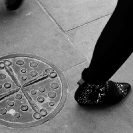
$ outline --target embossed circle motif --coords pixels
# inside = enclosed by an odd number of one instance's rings
[[[36,126],[45,123],[46,121],[50,121],[53,118],[60,112],[64,105],[66,101],[67,95],[67,83],[65,78],[60,69],[52,63],[45,59],[41,57],[35,55],[27,54],[19,54],[13,53],[15,54],[6,55],[2,57],[0,57],[0,75],[1,73],[0,83],[1,87],[0,92],[0,124],[8,127],[15,128],[23,128]]]

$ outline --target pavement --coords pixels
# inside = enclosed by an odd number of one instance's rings
[[[19,129],[11,129],[7,127],[0,125],[0,133],[132,133],[133,131],[133,93],[131,89],[131,91],[127,98],[126,98],[118,104],[111,107],[99,109],[84,108],[80,107],[74,99],[74,94],[78,86],[77,83],[81,77],[81,73],[85,67],[88,67],[92,56],[94,47],[98,38],[111,16],[117,4],[117,0],[49,0],[25,0],[25,1],[21,8],[14,12],[7,12],[0,8],[0,57],[1,57],[7,54],[17,53],[28,54],[26,53],[33,54],[45,58],[51,62],[59,68],[65,77],[68,84],[67,99],[62,109],[54,118],[47,122],[38,126],[29,128]],[[122,82],[127,82],[133,85],[133,55],[131,55],[125,63],[121,67],[111,78],[112,80]]]

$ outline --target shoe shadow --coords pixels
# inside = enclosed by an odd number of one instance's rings
[[[113,106],[113,104],[107,105],[96,105],[82,106],[78,105],[79,107],[87,111],[88,109],[88,111],[93,110],[98,110],[96,111],[100,110],[99,111],[107,109],[118,105],[119,104],[120,104],[119,102],[118,104],[114,104]]]
[[[110,108],[114,108],[118,106],[121,106],[123,103],[128,97],[126,97],[119,102],[112,104],[108,104],[94,105],[90,105],[86,106],[80,105],[78,103],[78,108],[81,108],[86,111],[91,111],[95,110],[98,111],[105,110]]]

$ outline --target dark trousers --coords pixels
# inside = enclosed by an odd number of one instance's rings
[[[113,14],[110,19],[106,25],[99,38],[95,46],[91,61],[89,67],[85,69],[84,70],[82,73],[82,79],[85,81],[91,82],[97,84],[101,84],[109,80],[114,74],[122,65],[127,59],[131,54],[133,50],[133,41],[132,43],[133,35],[133,9],[132,11],[133,5],[133,0],[119,0]]]

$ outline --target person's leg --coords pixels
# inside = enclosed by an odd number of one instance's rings
[[[127,83],[117,83],[110,81],[108,81],[113,75],[121,66],[131,54],[133,50],[131,42],[132,42],[132,36],[131,32],[133,31],[133,25],[132,27],[133,22],[131,17],[132,15],[132,0],[129,0],[125,2],[124,0],[119,0],[117,6],[113,14],[104,29],[96,44],[92,58],[89,68],[85,69],[82,73],[82,78],[84,82],[82,84],[80,81],[78,82],[79,86],[75,94],[75,99],[79,104],[84,105],[89,104],[110,103],[108,104],[116,103],[123,99],[125,97],[126,97],[131,88],[131,86]]]
[[[133,15],[131,11],[132,5],[133,2],[125,3],[129,1],[127,1],[121,2],[121,0],[120,1],[120,3],[118,2],[116,9],[105,27],[101,35],[96,44],[92,58],[89,68],[88,68],[82,73],[82,77],[84,81],[87,81],[98,84],[103,83],[110,79],[113,75],[121,66],[127,59],[131,54],[133,50],[132,47],[133,46],[132,41],[133,24],[132,15]]]

